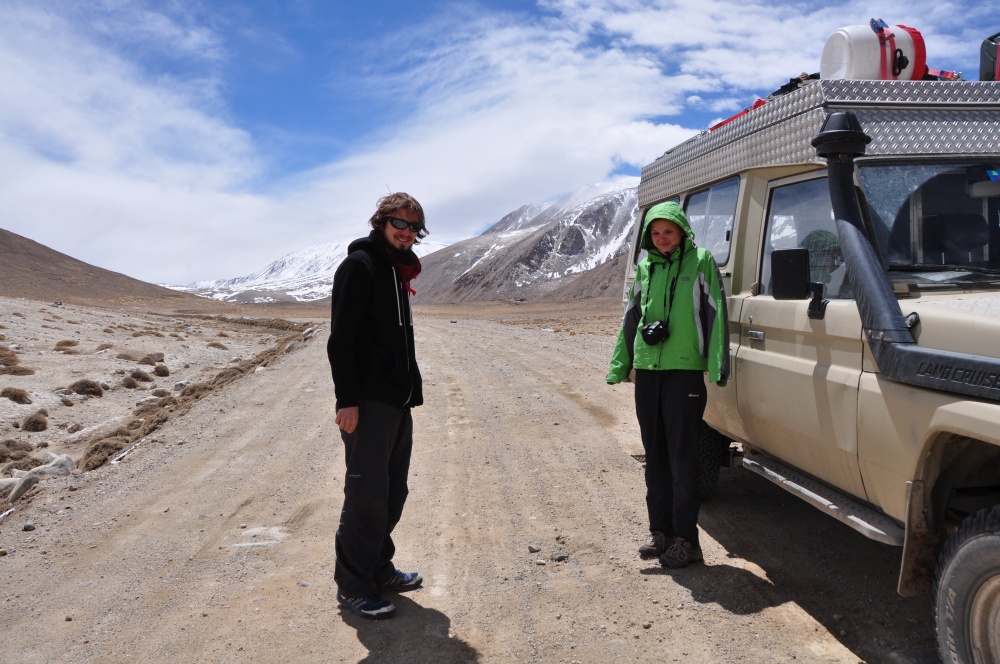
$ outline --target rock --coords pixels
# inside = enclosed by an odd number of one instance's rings
[[[35,529],[35,525],[31,522],[27,522],[23,525],[22,530],[26,532],[34,531]]]
[[[535,544],[529,544],[528,549],[530,553],[536,553],[540,551],[541,551],[541,547],[539,545]]]
[[[544,566],[546,565],[546,561],[542,559],[537,559],[534,563],[538,566]]]
[[[18,483],[11,492],[8,498],[8,503],[13,503],[19,499],[45,475],[58,476],[68,476],[76,469],[75,461],[67,454],[56,456],[51,453],[46,453],[46,457],[52,459],[45,464],[34,468],[28,471],[12,471],[19,479]]]
[[[83,426],[78,423],[73,423],[75,424],[70,425],[68,429],[67,430],[70,434],[75,433],[83,429]]]
[[[102,381],[101,383],[100,381],[100,385],[103,390],[107,391],[111,389],[111,386],[106,382]]]
[[[294,341],[290,343],[289,343],[284,350],[285,353],[288,353],[294,350],[299,346],[301,345],[299,341]]]
[[[8,551],[5,549],[0,549],[0,557],[2,557],[8,555]]]
[[[188,381],[178,381],[178,382],[174,384],[173,389],[176,391],[180,391],[184,389],[188,385]]]
[[[553,553],[550,557],[552,561],[559,562],[563,562],[569,558],[568,554],[560,552],[556,553]]]

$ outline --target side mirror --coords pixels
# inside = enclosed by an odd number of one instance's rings
[[[773,251],[771,257],[772,295],[777,300],[784,300],[805,299],[810,296],[809,285],[809,257],[808,250],[803,248],[793,248],[791,249],[781,249]]]
[[[825,311],[828,300],[824,300],[824,284],[809,282],[809,253],[807,249],[801,248],[774,250],[771,256],[772,292],[775,300],[793,300],[810,298],[808,317],[814,319],[822,319],[825,315]]]

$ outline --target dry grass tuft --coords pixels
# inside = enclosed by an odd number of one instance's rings
[[[81,379],[72,384],[67,388],[75,393],[81,395],[101,397],[103,396],[103,390],[98,382],[87,379]]]
[[[188,398],[197,399],[212,391],[213,387],[211,385],[204,383],[194,383],[184,388],[181,393],[181,397]]]
[[[134,353],[126,351],[116,355],[116,359],[119,359],[133,362],[137,362],[140,358],[140,356]]]
[[[228,350],[228,347],[220,342],[212,341],[207,344],[208,347],[213,348],[224,350]]]
[[[64,395],[61,399],[61,403],[65,406],[69,407],[73,407],[76,403],[71,399],[65,396]]]
[[[243,375],[244,371],[237,367],[229,367],[218,372],[211,380],[211,384],[215,387],[226,385]]]
[[[157,364],[154,368],[153,372],[156,376],[161,377],[166,377],[170,375],[169,369],[166,365],[162,364]]]
[[[143,331],[137,331],[132,333],[132,337],[152,336],[159,337],[165,337],[162,333],[156,331],[150,330],[145,330]]]
[[[138,364],[152,366],[156,366],[156,361],[151,355],[147,355],[138,360]]]
[[[129,376],[137,381],[144,382],[153,382],[155,379],[144,371],[139,369],[136,369],[130,372]]]
[[[55,349],[60,350],[74,347],[78,346],[80,342],[76,340],[60,340],[55,345]]]
[[[81,463],[81,468],[85,471],[96,469],[105,463],[114,455],[154,431],[169,418],[169,412],[164,408],[157,408],[142,419],[134,420],[126,427],[119,427],[104,438],[92,443],[88,448]]]
[[[91,444],[86,451],[81,463],[81,468],[85,471],[93,470],[103,465],[113,456],[124,449],[131,441],[128,434],[119,436],[111,436],[97,441]]]
[[[21,425],[21,430],[29,432],[40,432],[45,431],[48,427],[48,422],[45,410],[40,410],[35,413],[25,418]]]
[[[29,443],[12,439],[8,439],[0,442],[0,463],[11,461],[17,461],[28,457],[33,448]]]
[[[140,383],[130,376],[126,376],[122,379],[121,384],[122,386],[129,389],[134,389],[138,387]]]
[[[169,395],[154,402],[147,403],[140,406],[133,411],[133,415],[137,417],[145,417],[162,409],[166,409],[168,412],[174,409],[179,403],[177,399]]]
[[[32,403],[29,393],[23,389],[10,387],[4,387],[0,392],[0,398],[7,398],[19,404],[28,404]]]
[[[0,365],[0,375],[22,376],[26,376],[35,374],[35,370],[29,368],[17,366],[6,366]]]
[[[111,328],[105,328],[104,327],[103,332],[109,334],[114,334],[114,330]]]
[[[105,344],[100,344],[97,348],[97,352],[113,348],[114,346],[113,344],[107,343],[103,343]]]
[[[0,366],[8,366],[6,367],[16,366],[20,361],[16,354],[7,346],[0,346]]]
[[[2,341],[6,340],[6,335],[0,333],[0,341]]]

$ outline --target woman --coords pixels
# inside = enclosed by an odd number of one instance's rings
[[[706,402],[705,371],[711,381],[724,386],[729,376],[727,316],[725,294],[717,266],[710,252],[697,246],[687,218],[678,203],[668,202],[652,206],[645,215],[640,244],[649,253],[638,265],[631,296],[606,379],[612,385],[629,379],[630,370],[634,368],[636,411],[646,458],[646,499],[651,540],[638,549],[642,559],[658,558],[663,567],[682,567],[702,559],[696,519],[700,508],[699,469],[699,433]]]

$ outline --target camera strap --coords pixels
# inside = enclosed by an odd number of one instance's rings
[[[680,245],[678,258],[676,262],[678,267],[673,279],[670,284],[669,289],[665,291],[664,304],[668,315],[664,321],[669,330],[669,322],[672,310],[675,292],[680,273],[681,266],[685,252],[686,236]],[[650,284],[652,284],[652,277],[656,263],[650,262]],[[645,319],[646,307],[642,307],[642,320],[639,327],[646,323]],[[650,287],[645,294],[647,305],[649,295]],[[668,259],[667,270],[669,274],[670,263]]]

